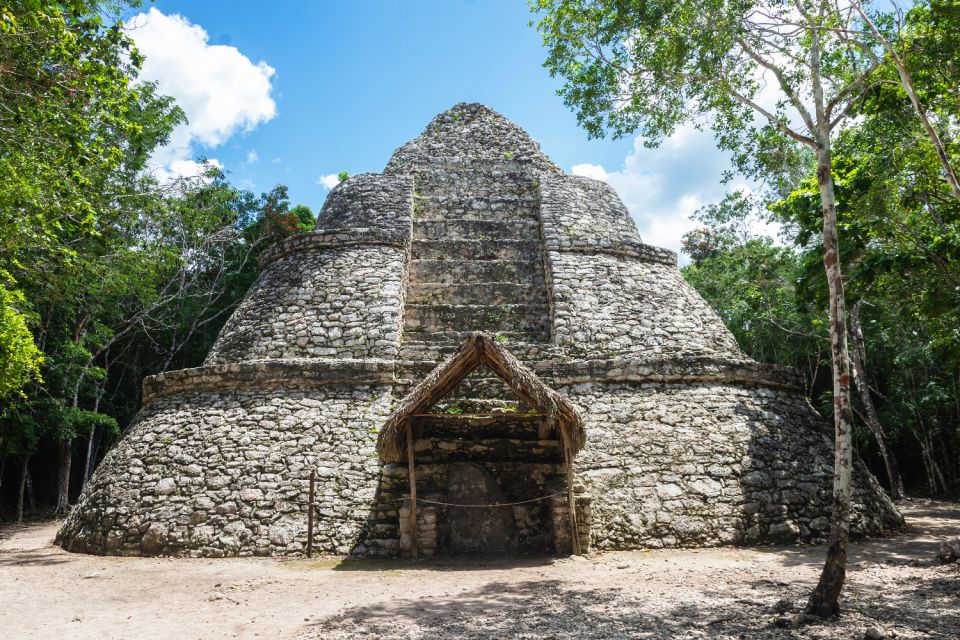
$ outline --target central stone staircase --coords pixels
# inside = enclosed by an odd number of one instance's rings
[[[509,343],[545,343],[550,341],[550,324],[545,282],[544,259],[540,237],[538,178],[516,169],[477,169],[441,166],[415,174],[413,239],[404,318],[404,337],[400,359],[436,361],[475,331],[486,331]]]

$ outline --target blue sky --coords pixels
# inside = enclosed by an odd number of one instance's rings
[[[434,115],[461,101],[486,103],[527,130],[564,170],[607,180],[623,197],[646,241],[676,249],[683,232],[692,226],[687,217],[696,207],[720,199],[724,188],[718,183],[727,159],[714,149],[710,134],[684,128],[659,150],[648,150],[633,139],[590,141],[555,92],[560,84],[541,67],[545,54],[538,33],[527,25],[532,16],[523,0],[370,1],[360,2],[192,2],[160,0],[129,16],[130,33],[148,59],[143,74],[180,102],[192,120],[154,160],[159,174],[190,173],[193,159],[203,156],[217,160],[237,185],[260,193],[281,182],[289,187],[292,201],[320,209],[334,173],[381,171],[395,148],[417,135]]]

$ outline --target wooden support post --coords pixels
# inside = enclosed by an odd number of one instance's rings
[[[315,470],[311,470],[309,478],[308,505],[307,549],[306,554],[308,559],[312,556],[313,538],[313,524],[314,512],[315,490]]]
[[[561,427],[558,424],[558,431],[561,435],[566,469],[567,498],[571,531],[571,547],[574,555],[580,555],[581,551],[577,523],[573,481],[572,454],[567,440]]]
[[[409,512],[411,537],[410,554],[412,559],[416,559],[418,555],[418,535],[417,512],[416,478],[415,474],[414,441],[411,422],[409,418],[406,421],[407,443],[407,455],[410,493],[410,508]]]

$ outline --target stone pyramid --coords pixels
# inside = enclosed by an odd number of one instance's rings
[[[378,460],[375,446],[380,428],[397,402],[474,332],[485,332],[578,409],[586,430],[586,445],[573,459],[578,509],[585,505],[585,543],[600,549],[715,545],[818,540],[828,535],[832,476],[832,430],[810,406],[794,373],[747,359],[719,318],[681,277],[673,252],[643,244],[625,207],[606,183],[564,174],[523,130],[484,105],[459,104],[435,117],[420,136],[397,149],[383,173],[353,176],[329,192],[314,232],[293,236],[262,255],[260,276],[225,326],[202,367],[165,373],[145,379],[143,407],[129,431],[106,457],[58,534],[58,543],[68,550],[100,554],[213,556],[302,554],[306,546],[308,477],[314,470],[318,481],[313,548],[327,553],[393,556],[400,552],[402,506],[408,481],[406,465]],[[416,415],[416,479],[437,504],[463,493],[452,477],[482,477],[473,488],[504,500],[532,505],[478,519],[503,524],[501,549],[556,551],[558,532],[545,498],[564,479],[554,472],[559,459],[542,427],[544,418],[482,369],[475,371],[426,413]],[[853,530],[877,535],[903,522],[872,476],[859,465]],[[456,551],[458,507],[437,507],[435,551]]]

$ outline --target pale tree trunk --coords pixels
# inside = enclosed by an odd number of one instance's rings
[[[892,47],[888,43],[888,48],[891,53],[903,87],[908,95],[915,110],[934,148],[954,197],[960,201],[960,183],[952,166],[949,157],[941,140],[918,97],[911,77],[907,71],[902,60],[895,53]]]
[[[919,435],[915,435],[921,450],[921,458],[923,463],[928,489],[932,495],[933,494],[937,493],[936,477],[935,477],[929,450],[924,440]]]
[[[65,514],[69,509],[69,493],[72,462],[72,439],[60,438],[57,443],[58,475],[55,514]],[[87,361],[74,386],[71,408],[78,408],[80,388],[87,370],[94,360],[92,358]],[[79,343],[82,332],[79,328],[75,342]]]
[[[29,457],[25,457],[21,459],[21,470],[18,489],[18,495],[16,511],[16,521],[18,524],[22,523],[23,517],[24,497],[28,473],[28,467]]]
[[[922,457],[928,480],[928,485],[932,493],[937,493],[937,481],[939,480],[940,486],[945,493],[948,489],[945,475],[935,457],[935,450],[932,435],[926,426],[915,391],[915,382],[908,372],[909,388],[917,422],[917,429],[913,432],[920,445]]]
[[[818,584],[810,598],[807,611],[822,618],[839,614],[839,598],[845,578],[851,507],[853,455],[852,444],[852,412],[849,357],[847,347],[845,305],[839,249],[834,186],[832,176],[832,159],[828,129],[822,128],[817,140],[817,174],[823,217],[824,264],[829,291],[829,329],[831,345],[835,434],[833,508],[830,539],[825,562]]]
[[[912,77],[906,68],[905,62],[900,56],[891,42],[881,34],[876,26],[867,14],[862,2],[855,2],[857,10],[866,22],[874,37],[881,41],[897,71],[903,88],[907,94],[934,148],[948,183],[955,198],[960,201],[960,183],[950,161],[949,157],[937,132],[930,121],[926,111],[918,97]]]
[[[36,506],[36,498],[33,485],[32,476],[27,467],[26,476],[26,481],[25,486],[26,490],[27,504],[30,513],[35,514],[37,509]]]
[[[81,480],[80,491],[84,489],[92,473],[91,463],[93,455],[95,451],[95,447],[97,432],[97,427],[95,424],[91,429],[90,434],[88,435],[86,452],[83,472]],[[104,385],[98,385],[93,411],[98,413],[100,400],[103,393]]]
[[[937,488],[936,477],[933,471],[933,466],[929,451],[926,445],[923,441],[920,441],[922,461],[923,461],[927,484],[930,494],[937,494]]]
[[[69,484],[72,462],[72,440],[61,439],[57,443],[58,475],[55,512],[59,514],[66,513],[69,509]]]
[[[897,460],[892,450],[888,447],[884,430],[878,416],[872,397],[866,372],[866,354],[865,343],[859,317],[861,301],[857,301],[850,314],[850,322],[852,350],[852,360],[855,374],[854,378],[864,407],[866,422],[877,443],[880,453],[885,465],[889,481],[892,500],[897,501],[904,499],[904,490]]]
[[[945,492],[949,491],[949,486],[942,468],[935,458],[932,454],[930,459],[932,468],[936,476],[939,480],[941,488]]]
[[[97,427],[93,426],[88,437],[83,474],[81,480],[81,491],[84,489],[92,473],[92,469],[91,465],[93,453],[94,453],[97,433]]]
[[[89,477],[91,465],[91,461],[97,429],[97,427],[93,426],[87,440],[87,444],[83,471],[80,490],[84,489]]]

